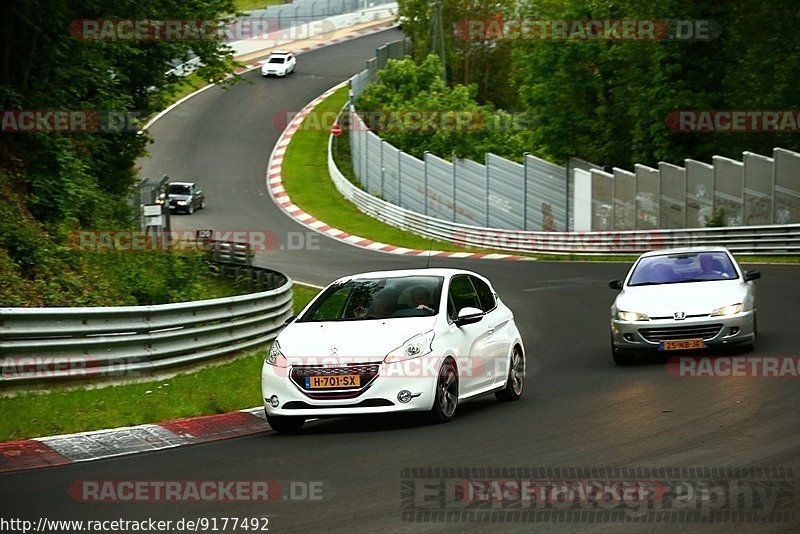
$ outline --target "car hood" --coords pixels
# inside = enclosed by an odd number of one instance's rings
[[[644,313],[651,317],[671,317],[676,312],[683,312],[689,315],[697,315],[710,314],[713,310],[728,305],[746,302],[747,285],[739,280],[680,283],[633,287],[626,287],[618,296],[615,303],[617,310],[621,310]]]
[[[310,358],[331,358],[335,348],[335,357],[345,361],[350,358],[356,358],[361,361],[380,361],[391,351],[399,347],[406,341],[414,336],[432,330],[436,321],[436,317],[409,317],[383,320],[363,320],[355,321],[291,323],[277,336],[283,353],[290,361],[293,357]]]

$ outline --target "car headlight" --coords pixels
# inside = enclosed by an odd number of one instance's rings
[[[430,331],[425,333],[416,335],[408,340],[401,346],[389,352],[384,359],[384,363],[390,363],[402,361],[426,355],[432,352],[432,343],[434,336],[434,332]]]
[[[189,201],[179,200],[177,202],[178,205],[186,205],[188,202]]]
[[[630,322],[637,321],[649,321],[649,317],[645,314],[637,312],[621,311],[617,311],[617,319]]]
[[[265,359],[265,363],[269,365],[280,367],[287,367],[288,363],[286,359],[281,350],[279,342],[276,339],[271,346],[268,353],[267,357]]]
[[[719,308],[715,310],[709,315],[713,317],[718,316],[725,316],[738,314],[742,311],[743,307],[743,303],[738,303]]]
[[[160,205],[165,203],[163,202],[165,202],[163,198],[160,198],[155,200],[155,203]]]

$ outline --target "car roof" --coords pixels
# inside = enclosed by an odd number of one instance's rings
[[[476,276],[482,279],[486,278],[474,272],[460,269],[448,268],[421,268],[417,269],[390,270],[380,271],[374,271],[354,274],[342,277],[337,280],[376,278],[389,278],[409,276],[441,276],[448,278],[458,274],[466,274]]]
[[[292,52],[287,50],[275,50],[277,51],[273,51],[270,55],[270,57],[278,55],[292,55]]]
[[[696,246],[694,247],[684,247],[661,249],[649,251],[641,255],[640,258],[663,255],[687,253],[708,252],[722,252],[729,253],[727,248],[720,246]]]
[[[190,186],[196,184],[193,182],[169,182],[169,185],[185,185]]]

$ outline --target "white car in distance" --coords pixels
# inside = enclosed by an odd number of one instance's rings
[[[298,432],[308,418],[399,412],[427,412],[435,422],[446,422],[453,418],[460,401],[493,392],[500,401],[518,400],[522,394],[525,374],[525,349],[511,310],[505,305],[485,278],[468,270],[424,269],[373,272],[344,277],[335,281],[317,295],[296,318],[291,318],[273,343],[262,367],[262,395],[269,425],[278,432]]]
[[[611,308],[611,348],[614,362],[620,365],[635,363],[638,354],[659,351],[686,351],[716,346],[741,345],[753,347],[757,333],[755,286],[753,282],[762,275],[757,271],[743,271],[729,251],[723,247],[693,247],[651,251],[639,256],[624,280],[612,280],[608,286],[620,291]]]
[[[262,65],[261,69],[261,73],[264,77],[272,75],[283,77],[294,71],[296,64],[296,58],[292,52],[285,50],[279,50],[272,53]]]

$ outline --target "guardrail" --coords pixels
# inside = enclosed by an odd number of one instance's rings
[[[480,248],[518,253],[589,254],[637,254],[651,249],[682,246],[722,245],[739,254],[764,255],[800,255],[800,224],[764,226],[662,230],[577,232],[550,232],[505,230],[465,225],[424,215],[380,199],[362,190],[347,179],[336,166],[333,156],[331,135],[328,146],[328,163],[329,173],[338,191],[361,211],[385,223],[421,236],[470,248]]]
[[[198,363],[254,347],[274,339],[286,320],[292,313],[292,281],[284,274],[267,269],[239,265],[262,283],[272,287],[266,291],[224,298],[148,306],[35,308],[0,308],[0,385],[8,385],[57,380],[97,378],[130,378],[181,365]]]

